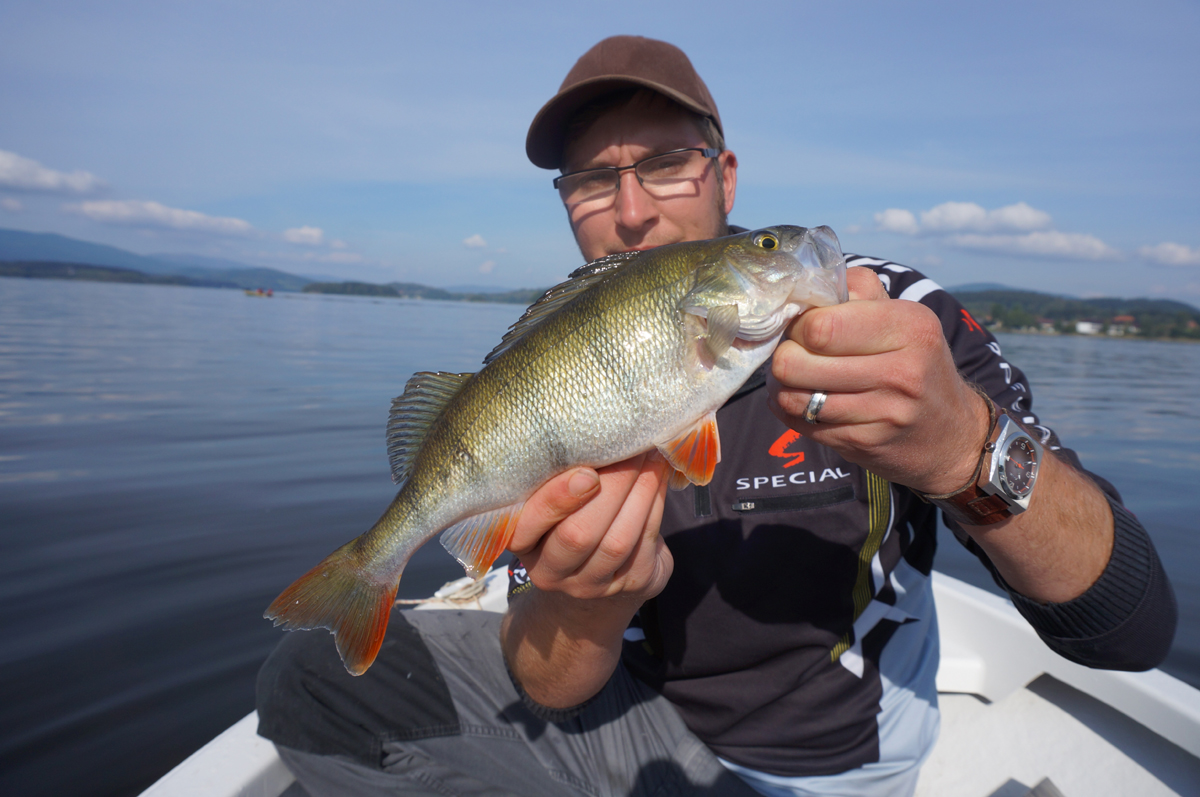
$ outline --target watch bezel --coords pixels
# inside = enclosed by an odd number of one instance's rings
[[[980,487],[984,492],[1001,498],[1010,508],[1014,515],[1027,511],[1044,457],[1044,449],[1040,442],[1031,435],[1012,418],[1006,414],[1001,414],[998,426],[998,435],[991,449],[989,466],[986,480],[981,479]],[[1033,452],[1035,469],[1027,490],[1023,495],[1016,494],[1009,486],[1005,477],[1004,464],[1007,452],[1011,446],[1022,441],[1028,442]]]

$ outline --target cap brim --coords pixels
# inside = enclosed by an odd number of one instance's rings
[[[561,166],[567,124],[575,112],[596,98],[627,87],[645,87],[660,93],[692,111],[706,117],[710,116],[710,110],[698,104],[682,93],[656,82],[632,76],[613,76],[609,75],[585,80],[558,94],[541,108],[530,125],[526,142],[526,151],[530,161],[541,168],[554,169]]]

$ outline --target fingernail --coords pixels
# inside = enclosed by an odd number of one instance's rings
[[[599,484],[599,477],[594,471],[580,469],[569,479],[568,488],[571,495],[578,498],[585,497],[595,489]]]

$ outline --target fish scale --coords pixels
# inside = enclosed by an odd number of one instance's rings
[[[616,255],[586,265],[531,306],[474,375],[424,373],[416,375],[393,405],[388,435],[394,476],[403,482],[393,502],[371,529],[340,548],[285,590],[264,615],[289,630],[324,627],[332,631],[346,668],[357,675],[368,669],[381,645],[401,572],[414,551],[436,534],[471,574],[481,576],[507,545],[527,498],[548,479],[575,466],[601,467],[657,448],[686,480],[706,485],[721,454],[714,413],[773,351],[788,322],[808,307],[834,304],[847,299],[844,259],[832,230],[782,226],[724,238]]]

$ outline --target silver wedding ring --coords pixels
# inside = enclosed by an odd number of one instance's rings
[[[828,397],[826,393],[822,391],[815,391],[812,395],[804,413],[804,419],[807,423],[814,424],[819,423],[818,416],[824,404]]]

